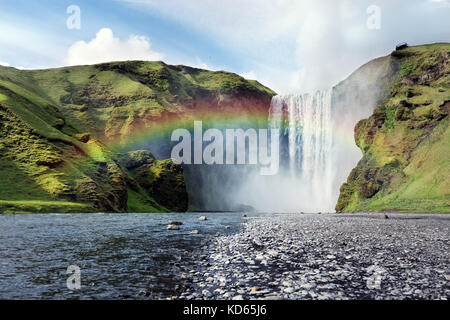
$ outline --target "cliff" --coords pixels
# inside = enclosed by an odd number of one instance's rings
[[[383,80],[381,90],[376,91],[376,107],[372,115],[358,123],[355,128],[355,141],[363,153],[363,157],[351,172],[347,180],[340,189],[340,195],[336,207],[336,212],[369,211],[441,212],[450,212],[450,137],[449,124],[450,102],[450,44],[443,43],[411,47],[396,51],[384,59],[389,66],[374,73],[373,77]]]
[[[170,128],[171,123],[180,125],[197,118],[199,114],[209,113],[216,114],[216,119],[238,111],[244,118],[258,112],[266,112],[273,92],[255,81],[250,81],[231,73],[210,71],[182,66],[170,66],[160,62],[127,61],[43,70],[21,70],[0,66],[0,212],[141,212],[186,211],[188,207],[188,193],[197,194],[195,189],[187,189],[183,173],[184,168],[167,159],[170,155],[170,144],[166,141],[168,133],[163,128]],[[159,135],[157,142],[135,144],[134,140],[143,133],[153,129],[151,135]]]

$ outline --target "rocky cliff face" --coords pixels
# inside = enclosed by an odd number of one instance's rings
[[[1,167],[0,180],[0,211],[5,212],[81,212],[102,211],[109,212],[132,211],[187,211],[187,196],[181,166],[173,164],[171,160],[159,161],[155,160],[145,163],[145,168],[150,171],[157,171],[157,175],[151,178],[137,180],[129,169],[128,162],[120,162],[126,157],[134,160],[136,152],[123,156],[115,155],[101,142],[82,135],[82,143],[75,141],[66,141],[46,137],[31,127],[4,105],[0,105],[0,147],[2,152],[0,163]],[[146,190],[147,183],[156,184],[155,190]],[[143,162],[137,162],[132,169],[144,167]]]
[[[188,200],[182,167],[173,163],[170,159],[159,161],[148,151],[144,150],[141,150],[118,155],[120,164],[127,169],[132,179],[130,182],[130,187],[134,192],[139,193],[140,188],[152,199],[171,211],[186,211],[188,207]],[[139,205],[139,203],[133,203],[132,205]]]
[[[221,121],[234,111],[245,111],[240,114],[244,118],[258,112],[267,113],[268,105],[273,92],[255,81],[246,80],[235,74],[220,71],[215,72],[183,66],[173,66],[160,62],[127,61],[107,63],[90,66],[83,66],[37,71],[30,71],[29,75],[54,103],[71,124],[81,132],[90,132],[96,138],[106,143],[122,141],[128,141],[130,136],[165,121],[189,121],[197,118],[205,113],[220,114]]]
[[[206,111],[217,116],[209,121],[219,120],[237,111],[244,117],[266,112],[273,92],[255,81],[248,81],[234,74],[223,72],[214,72],[182,66],[170,66],[160,62],[129,61],[96,65],[29,71],[0,67],[0,196],[0,212],[78,212],[101,211],[115,212],[126,211],[136,212],[151,211],[186,211],[188,207],[188,191],[183,176],[184,169],[170,160],[163,160],[170,156],[170,146],[167,132],[159,132],[158,125],[168,122],[190,122]],[[136,146],[132,143],[135,136],[152,127],[158,128],[152,134],[160,135],[160,139]],[[138,147],[147,149],[140,151],[134,151]],[[197,192],[190,190],[194,197]]]
[[[340,212],[357,211],[377,211],[450,212],[450,136],[449,123],[450,101],[450,44],[434,44],[422,46],[412,47],[394,52],[388,57],[390,66],[389,72],[381,72],[377,77],[385,78],[385,91],[380,91],[376,108],[371,116],[360,121],[355,128],[355,141],[363,153],[363,157],[358,164],[351,172],[346,183],[342,185],[336,211]]]

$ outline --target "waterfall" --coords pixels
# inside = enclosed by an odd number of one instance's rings
[[[331,114],[331,98],[332,90],[318,91],[314,94],[289,95],[273,97],[269,112],[269,127],[280,129],[280,144],[287,152],[279,154],[286,166],[284,174],[293,181],[298,185],[298,196],[308,203],[303,207],[316,211],[332,211],[335,200],[333,196],[334,169],[333,146],[333,124]]]

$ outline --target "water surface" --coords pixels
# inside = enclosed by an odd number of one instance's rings
[[[204,245],[210,236],[235,232],[242,220],[242,213],[228,213],[178,213],[160,214],[150,213],[128,214],[36,214],[0,215],[0,299],[85,299],[162,298],[170,296],[174,293],[179,281],[176,277],[177,266],[189,258],[192,250]],[[81,269],[81,289],[72,291],[66,287],[68,265],[78,265]],[[166,229],[169,220],[178,220],[184,222],[179,231],[170,231]],[[202,214],[208,217],[207,221],[197,220]],[[189,234],[194,229],[199,230],[199,234]]]

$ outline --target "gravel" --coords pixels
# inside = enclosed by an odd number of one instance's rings
[[[180,278],[184,279],[177,299],[226,299],[230,300],[249,299],[448,299],[450,295],[450,272],[449,268],[450,254],[450,215],[440,214],[406,214],[394,213],[385,218],[385,214],[275,214],[246,218],[240,233],[214,237],[204,246],[195,252],[193,261],[180,269]]]

